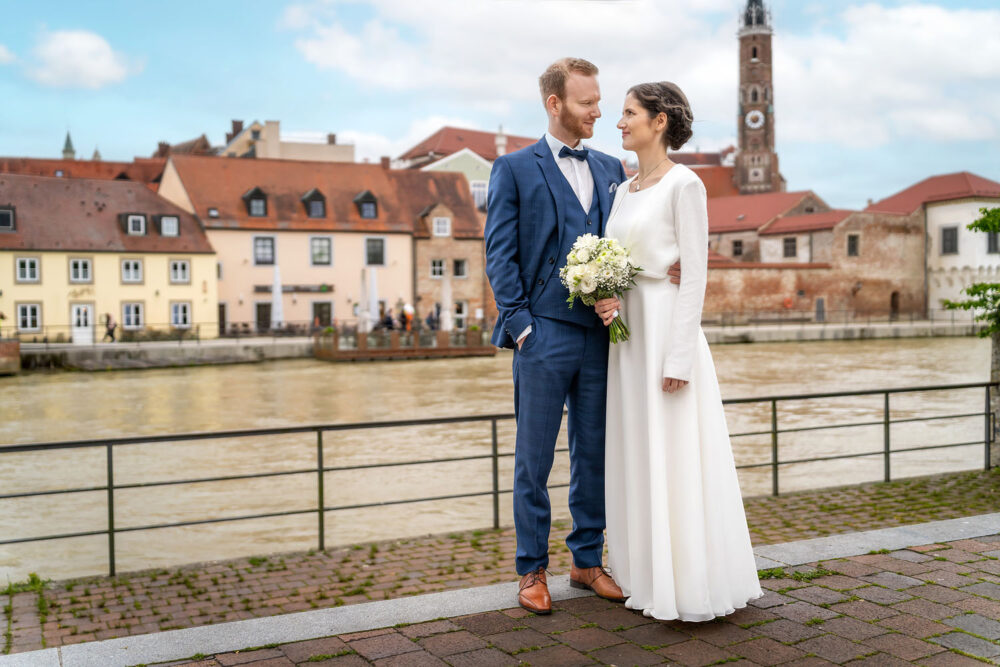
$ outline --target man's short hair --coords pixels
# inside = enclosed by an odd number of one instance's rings
[[[555,95],[561,100],[565,99],[566,82],[569,76],[573,72],[588,76],[597,76],[598,68],[586,59],[566,57],[552,63],[539,78],[539,85],[543,103],[547,100],[550,95]]]

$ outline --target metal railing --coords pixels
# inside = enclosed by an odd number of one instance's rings
[[[12,445],[0,447],[0,455],[29,452],[55,452],[74,449],[104,448],[106,463],[105,484],[84,487],[0,494],[0,501],[4,500],[102,491],[106,493],[107,524],[105,529],[38,536],[1,539],[0,545],[4,545],[106,535],[110,576],[116,573],[115,537],[119,534],[160,529],[310,514],[317,515],[317,540],[320,551],[326,548],[325,516],[330,512],[489,496],[492,500],[492,526],[500,528],[500,495],[512,493],[512,489],[501,489],[499,485],[499,460],[515,454],[499,451],[498,422],[514,420],[513,413],[471,416],[292,427]],[[990,408],[990,390],[1000,383],[968,383],[961,384],[776,396],[723,400],[724,405],[766,404],[770,410],[770,429],[733,433],[730,438],[770,435],[770,460],[735,466],[740,470],[771,468],[771,495],[779,495],[779,471],[783,466],[841,459],[882,456],[884,460],[884,481],[891,481],[891,455],[903,453],[980,445],[984,446],[984,470],[990,470],[995,418]],[[231,438],[314,433],[316,446],[316,467],[269,472],[123,484],[115,483],[115,448],[158,443],[174,443]],[[115,492],[122,490],[209,483],[297,475],[317,476],[316,507],[168,523],[122,526],[116,523]],[[324,433],[465,423],[490,423],[492,451],[488,454],[329,467],[324,461]],[[330,506],[326,501],[324,477],[325,473],[447,463],[490,459],[492,463],[492,484],[489,490],[367,503]],[[781,429],[778,423],[778,405],[785,402],[849,397],[881,395],[883,408],[881,420],[855,423],[797,427]],[[883,447],[876,451],[784,460],[780,458],[779,439],[780,434],[879,425],[883,426]],[[891,419],[890,398],[894,394],[982,389],[985,397],[983,412]],[[983,417],[983,439],[967,442],[936,444],[896,449],[891,448],[890,425],[974,417]],[[564,488],[569,484],[551,484],[549,488]],[[567,452],[567,448],[557,448],[556,452]]]

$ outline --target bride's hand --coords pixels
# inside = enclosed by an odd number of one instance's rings
[[[687,385],[688,381],[676,379],[677,378],[663,378],[662,385],[662,389],[664,392],[671,393],[680,389]]]
[[[621,307],[619,300],[615,297],[603,299],[597,301],[594,306],[596,312],[601,319],[605,326],[609,326],[614,319],[617,312]]]

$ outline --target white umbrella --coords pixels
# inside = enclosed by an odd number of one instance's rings
[[[368,315],[371,329],[379,321],[379,305],[376,268],[372,267],[368,267]]]
[[[272,296],[271,315],[271,320],[270,324],[272,329],[280,328],[284,320],[283,311],[283,289],[280,274],[279,266],[276,262],[274,267],[272,287],[271,292]]]
[[[453,307],[452,300],[452,288],[450,276],[445,276],[442,285],[440,330],[450,332],[453,328],[453,322],[452,311]]]

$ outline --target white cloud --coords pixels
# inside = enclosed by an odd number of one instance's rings
[[[884,145],[899,139],[910,141],[975,139],[988,140],[1000,136],[1000,108],[990,102],[1000,87],[1000,10],[952,10],[930,5],[906,5],[892,8],[868,4],[846,8],[838,19],[844,36],[825,34],[797,35],[778,34],[775,38],[775,98],[780,140],[807,141],[834,141],[857,147]]]
[[[735,10],[743,0],[636,0],[632,2],[545,2],[522,0],[470,3],[463,0],[372,0],[362,6],[351,0],[303,0],[287,8],[284,25],[298,33],[295,44],[305,60],[321,70],[336,71],[387,95],[420,95],[501,119],[538,101],[537,76],[548,63],[567,54],[588,58],[600,66],[604,114],[593,143],[620,153],[615,125],[624,93],[635,82],[670,79],[686,90],[696,116],[695,141],[703,148],[731,143],[736,121],[738,69]],[[1000,75],[1000,11],[949,9],[924,3],[887,7],[871,2],[834,10],[815,2],[806,13],[814,25],[810,33],[782,31],[780,18],[774,39],[776,119],[779,143],[831,141],[858,147],[882,146],[897,141],[988,139],[1000,137],[1000,108],[995,103]]]
[[[8,64],[14,61],[15,57],[13,53],[6,47],[0,43],[0,65]]]
[[[98,34],[83,30],[60,30],[42,34],[33,51],[35,61],[28,69],[29,76],[42,84],[55,87],[98,89],[111,84],[119,83],[129,76],[141,70],[141,66],[132,62],[124,55],[113,50],[109,43]]]
[[[700,0],[696,2],[640,0],[626,3],[576,3],[515,0],[470,3],[463,0],[374,0],[366,6],[366,18],[353,23],[347,20],[351,13],[342,3],[297,4],[287,8],[284,25],[302,27],[295,44],[305,60],[318,68],[346,74],[365,86],[395,94],[424,93],[480,111],[490,111],[502,117],[514,106],[537,102],[537,77],[547,64],[564,55],[579,55],[599,65],[606,118],[602,124],[613,130],[625,89],[640,81],[671,79],[683,85],[701,119],[733,121],[736,81],[734,19],[719,27],[718,12],[733,15],[732,0]]]

